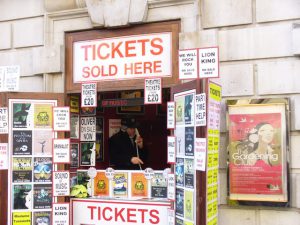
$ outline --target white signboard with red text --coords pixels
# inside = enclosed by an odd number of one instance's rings
[[[105,38],[101,39],[75,42],[73,46],[74,59],[73,64],[73,79],[74,83],[93,81],[130,79],[139,78],[166,77],[170,77],[172,74],[172,61],[171,63],[172,53],[171,42],[172,36],[170,32],[163,33],[160,33],[126,36],[114,38]]]
[[[8,158],[9,160],[8,156],[9,152],[8,154],[8,143],[0,143],[0,170],[7,170],[8,168]]]
[[[168,224],[168,211],[171,207],[171,203],[159,201],[155,202],[153,201],[149,202],[141,201],[129,201],[117,199],[116,200],[92,199],[71,199],[71,205],[72,225],[92,224],[111,225],[125,225],[132,224],[141,225],[139,224],[148,225],[164,225]]]

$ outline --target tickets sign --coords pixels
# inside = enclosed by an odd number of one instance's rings
[[[86,84],[82,84],[81,91],[81,107],[97,107],[97,84],[95,83],[88,83]]]
[[[172,73],[171,69],[172,65],[171,59],[172,55],[171,41],[172,37],[170,32],[166,32],[164,33],[160,33],[141,35],[126,36],[115,38],[105,38],[101,39],[75,42],[73,46],[74,55],[73,70],[73,79],[75,83],[92,81],[113,80],[156,77],[170,77]]]
[[[161,104],[162,100],[162,82],[161,78],[156,78],[154,79],[145,79],[144,96],[144,103],[147,104]]]
[[[110,225],[116,225],[114,224],[122,225],[133,224],[140,225],[138,224],[149,225],[164,225],[168,224],[168,209],[172,207],[170,202],[152,202],[132,201],[128,201],[117,199],[116,201],[112,200],[108,200],[100,199],[102,200],[88,199],[72,199],[71,215],[73,216],[72,221],[73,225],[93,224]]]

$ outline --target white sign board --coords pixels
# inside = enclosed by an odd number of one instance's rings
[[[207,141],[206,143],[206,138],[196,138],[195,143],[195,169],[201,171],[205,171],[206,169],[206,147]]]
[[[196,79],[198,76],[198,49],[192,49],[188,50],[179,50],[179,79]]]
[[[70,223],[69,219],[70,217],[69,208],[69,203],[53,203],[52,210],[52,224],[59,225],[69,225]]]
[[[109,137],[110,137],[120,131],[121,123],[121,119],[109,119]]]
[[[153,79],[145,79],[144,94],[144,103],[147,104],[161,104],[162,102],[162,82],[161,78],[155,78]]]
[[[20,66],[3,66],[1,67],[0,68],[0,91],[18,91],[19,89],[20,71]]]
[[[7,134],[8,132],[8,108],[6,107],[0,107],[0,134]]]
[[[0,170],[8,170],[8,143],[0,143]]]
[[[70,107],[53,107],[53,130],[56,131],[70,131]]]
[[[175,102],[167,102],[167,129],[174,129],[175,127]]]
[[[95,40],[79,41],[74,43],[73,48],[74,55],[73,70],[73,83],[108,80],[114,80],[116,81],[124,79],[162,77],[170,77],[172,74],[172,36],[171,32],[161,33],[126,36],[114,38],[104,38]]]
[[[69,171],[53,171],[53,196],[69,196],[70,194],[70,175]]]
[[[198,56],[199,60],[199,77],[202,78],[214,78],[219,77],[219,54],[218,47],[213,47],[211,48],[201,48],[200,47]]]
[[[170,175],[169,173],[167,178],[168,184],[168,189],[167,187],[168,192],[167,195],[169,200],[170,200],[174,201],[175,199],[175,189],[176,185],[175,180],[175,174],[170,173]]]
[[[175,210],[173,209],[169,209],[168,212],[168,224],[166,225],[175,225]]]
[[[97,107],[97,83],[85,83],[87,84],[82,84],[81,89],[81,107]]]
[[[197,94],[195,97],[195,125],[198,126],[206,126],[206,94],[204,93],[200,94]]]
[[[176,137],[174,136],[168,136],[167,141],[168,146],[167,147],[168,153],[167,157],[168,156],[167,162],[170,164],[175,164],[176,160]]]
[[[167,202],[154,202],[132,201],[128,201],[117,199],[116,201],[112,200],[82,199],[72,199],[72,209],[71,213],[72,217],[72,224],[75,225],[91,224],[112,225],[127,225],[132,224],[141,225],[139,224],[148,225],[166,225],[168,222],[168,209],[171,208],[171,203]]]
[[[81,120],[80,127],[80,133],[81,131],[80,137],[80,141],[96,141],[96,117],[81,117],[80,120]]]
[[[53,163],[70,163],[70,139],[53,139]]]

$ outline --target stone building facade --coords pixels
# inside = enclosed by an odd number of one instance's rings
[[[251,225],[280,225],[284,224],[293,225],[299,224],[300,218],[300,72],[300,0],[160,0],[28,0],[24,1],[14,0],[0,0],[0,66],[21,65],[20,92],[45,92],[64,93],[65,68],[65,32],[77,31],[93,29],[114,29],[125,26],[178,19],[182,22],[179,44],[179,49],[219,46],[220,58],[220,82],[223,88],[223,103],[228,99],[285,97],[290,99],[290,110],[289,151],[288,158],[289,162],[290,198],[290,206],[285,208],[275,207],[234,206],[228,205],[227,172],[227,151],[228,139],[225,119],[221,121],[221,135],[219,188],[219,225],[234,225],[238,224]],[[225,118],[225,106],[222,114],[221,118]]]

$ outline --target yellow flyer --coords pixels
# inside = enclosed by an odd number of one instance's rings
[[[94,195],[97,196],[109,196],[109,181],[107,177],[105,176],[105,172],[97,172],[97,174],[95,178],[94,179]]]
[[[52,128],[52,109],[53,105],[51,104],[35,104],[34,107],[34,127],[37,128]]]
[[[184,197],[185,195],[184,200],[184,213],[185,219],[192,220],[193,220],[193,210],[194,212],[193,206],[194,202],[193,197],[193,192],[191,191],[185,190]]]
[[[148,182],[144,175],[144,173],[132,173],[131,178],[131,193],[132,197],[148,197]]]
[[[79,104],[79,96],[71,95],[70,98],[70,112],[73,113],[79,113],[79,107],[80,109]]]
[[[124,172],[122,173],[116,173],[113,178],[113,193],[115,197],[127,197],[128,191],[128,173]]]
[[[12,218],[13,216],[12,220],[12,224],[15,225],[31,225],[31,212],[14,212]]]

